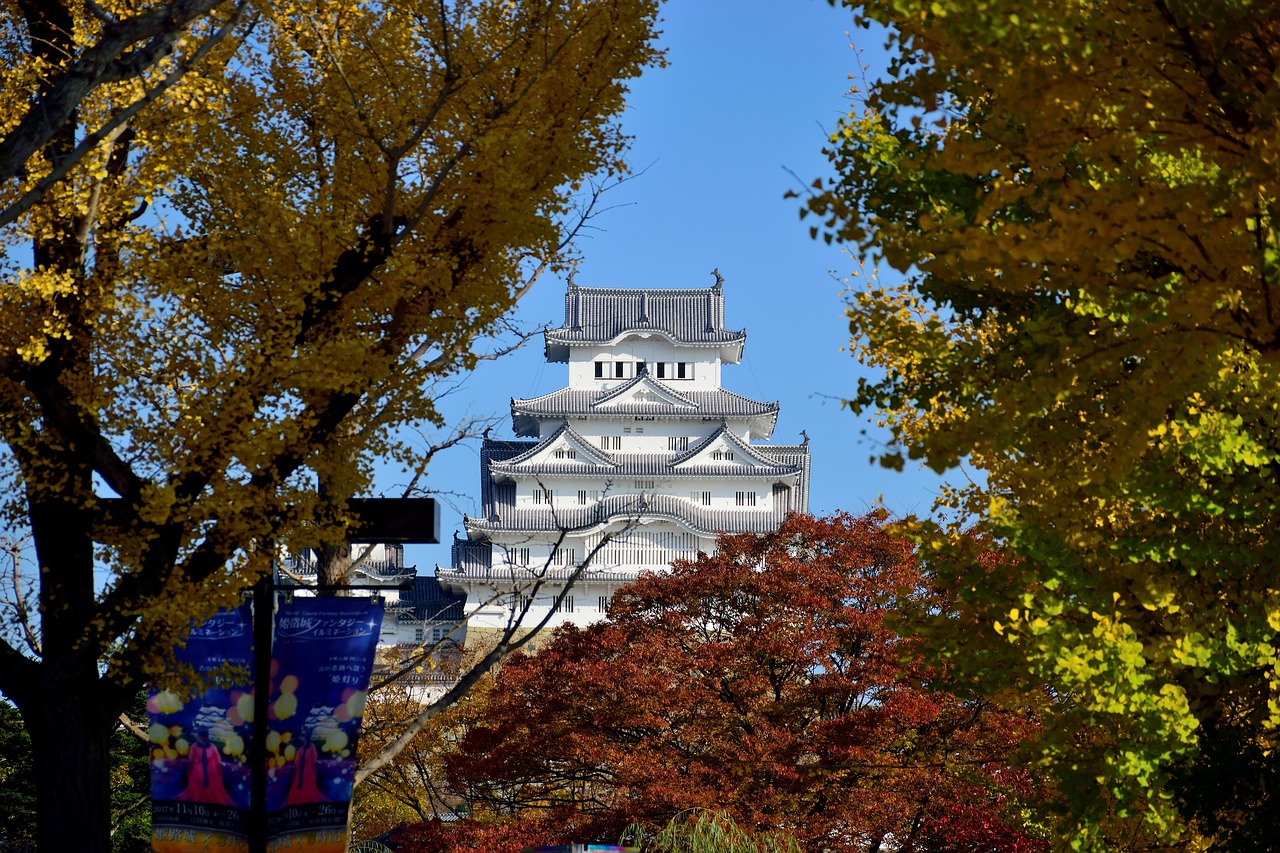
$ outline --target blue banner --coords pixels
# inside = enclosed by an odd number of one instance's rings
[[[348,837],[348,814],[356,766],[356,750],[383,614],[383,601],[369,598],[298,598],[282,604],[276,614],[267,738],[267,789],[268,851],[304,850],[310,853],[345,853]]]
[[[191,666],[210,685],[196,696],[186,698],[175,684],[150,693],[147,704],[150,725],[153,849],[162,853],[193,853],[210,850],[222,853],[248,851],[247,813],[250,805],[251,771],[246,753],[250,741],[253,717],[252,680],[252,637],[250,609],[247,604],[233,610],[223,610],[192,631],[184,647],[177,651],[176,659]]]

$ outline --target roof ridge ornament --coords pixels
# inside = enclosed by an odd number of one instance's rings
[[[716,279],[713,289],[717,290],[721,289],[725,280],[723,275],[719,272],[718,267],[712,270],[711,273]]]
[[[572,329],[577,330],[581,330],[581,315],[580,304],[581,296],[579,292],[579,288],[575,280],[577,271],[576,267],[570,270],[567,279],[567,285],[568,289],[567,296],[572,299]]]

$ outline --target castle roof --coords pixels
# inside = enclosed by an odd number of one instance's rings
[[[485,519],[463,518],[469,535],[479,538],[501,533],[525,535],[550,534],[566,531],[578,535],[618,524],[624,525],[668,521],[705,536],[714,536],[721,532],[750,532],[764,534],[776,530],[786,513],[768,509],[716,509],[702,507],[672,495],[631,493],[607,496],[593,505],[577,507],[500,507],[500,513]]]
[[[591,452],[574,459],[557,458],[546,452],[564,436],[573,435],[580,441],[585,441],[566,424],[547,438],[516,455],[494,454],[489,457],[488,479],[500,482],[523,476],[528,478],[557,476],[602,478],[759,477],[792,480],[803,475],[805,466],[790,446],[748,445],[723,426],[688,450],[675,456],[661,453],[610,453],[585,445]],[[722,443],[735,451],[733,461],[713,459],[707,449]]]
[[[607,345],[618,341],[629,334],[657,334],[680,346],[721,348],[726,361],[737,362],[747,335],[744,330],[729,330],[724,327],[724,300],[722,287],[718,284],[706,289],[648,289],[586,288],[571,284],[566,293],[564,326],[545,332],[546,359],[555,362],[567,361],[570,347]]]
[[[435,577],[418,576],[414,578],[412,587],[401,592],[395,608],[402,616],[419,622],[436,621],[457,624],[465,619],[466,594],[447,591]]]
[[[759,402],[723,389],[707,391],[678,391],[645,373],[617,387],[603,391],[586,389],[564,388],[535,398],[511,400],[513,428],[518,436],[535,436],[539,434],[539,420],[578,417],[622,417],[649,416],[679,419],[716,420],[749,418],[761,420],[753,425],[752,434],[764,439],[771,435],[779,410],[778,402]]]

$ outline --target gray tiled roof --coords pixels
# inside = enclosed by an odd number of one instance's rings
[[[498,519],[463,519],[469,533],[483,535],[500,532],[530,534],[564,531],[585,532],[607,523],[642,518],[646,520],[667,519],[678,522],[699,533],[710,536],[723,532],[737,533],[741,532],[768,533],[777,529],[785,514],[768,507],[750,510],[738,509],[709,509],[697,506],[685,499],[659,494],[620,494],[607,497],[592,505],[580,507],[500,507]]]
[[[607,417],[662,416],[667,418],[728,419],[767,417],[775,421],[779,410],[778,403],[759,402],[723,389],[711,391],[677,391],[653,378],[637,377],[624,385],[604,392],[566,388],[535,398],[511,400],[513,427],[517,435],[538,435],[538,419],[594,416]],[[600,405],[643,381],[648,381],[692,404],[693,409],[663,401],[634,402],[623,405]]]
[[[591,464],[583,460],[530,462],[536,451],[554,442],[565,431],[563,427],[532,450],[505,460],[494,459],[489,466],[490,476],[508,477],[517,475],[610,478],[642,477],[646,478],[701,477],[729,478],[744,477],[768,477],[785,478],[803,474],[802,463],[791,453],[778,454],[771,445],[748,445],[723,426],[689,450],[677,455],[661,453],[640,453],[626,454],[595,451],[596,455],[610,460],[605,464]],[[722,438],[755,464],[717,463],[686,464],[709,445]]]
[[[466,595],[446,591],[435,577],[417,576],[411,589],[401,592],[399,609],[416,621],[437,621],[455,623],[463,621],[465,614]]]
[[[585,288],[570,284],[566,294],[564,326],[545,333],[547,358],[553,361],[566,360],[568,346],[608,343],[628,331],[651,331],[664,333],[678,343],[694,346],[740,344],[745,341],[745,331],[725,329],[724,324],[724,294],[719,285],[704,289],[643,289]]]
[[[805,443],[794,445],[773,445],[765,447],[753,444],[752,449],[758,452],[767,451],[769,457],[782,465],[795,466],[800,469],[800,477],[792,493],[793,500],[792,509],[799,513],[807,513],[809,509],[808,501],[809,493],[811,460],[807,438]]]
[[[539,441],[514,441],[494,440],[486,438],[482,443],[480,456],[481,506],[483,515],[487,517],[494,513],[495,502],[494,485],[490,470],[490,464],[495,461],[503,461],[520,455],[538,446]]]
[[[518,467],[524,465],[541,450],[556,442],[562,437],[568,437],[572,443],[582,448],[587,462],[599,467],[612,468],[617,465],[608,453],[595,447],[591,442],[576,431],[567,421],[557,430],[525,452],[505,460],[491,460],[490,471],[495,466],[506,468]],[[540,471],[547,467],[543,464],[534,467]],[[579,470],[584,470],[579,462],[575,467]]]

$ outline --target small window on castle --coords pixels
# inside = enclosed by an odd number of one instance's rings
[[[711,491],[695,491],[691,493],[691,500],[696,503],[700,503],[704,505],[711,505]]]
[[[614,378],[626,378],[626,363],[620,361],[614,363]]]
[[[566,596],[556,605],[556,612],[569,613],[574,612],[574,596]]]
[[[649,479],[644,480],[634,480],[634,488],[639,489],[655,489],[655,480]]]
[[[681,379],[685,379],[690,378],[691,371],[687,368],[691,366],[687,363],[681,362],[676,364],[676,378]]]
[[[610,597],[601,595],[598,600],[599,602],[599,611],[602,613],[607,613],[610,600]]]
[[[594,374],[595,378],[600,379],[607,378],[609,365],[610,363],[606,361],[596,361],[594,364]]]
[[[529,547],[517,548],[508,550],[508,560],[511,565],[515,565],[528,566],[531,556]]]
[[[686,436],[672,436],[668,438],[668,449],[675,451],[687,451],[690,439]]]
[[[656,372],[657,378],[662,379],[666,378],[668,364],[664,362],[658,362],[656,366],[657,374]]]
[[[560,459],[577,459],[576,449],[566,449],[562,448],[554,451],[555,458]]]
[[[425,640],[425,628],[414,628],[414,643],[423,643]]]
[[[757,505],[757,494],[754,492],[737,491],[735,495],[735,502],[737,506],[748,506],[753,507]]]
[[[624,427],[623,429],[623,433],[629,435],[633,432],[631,427]]]
[[[586,504],[588,500],[588,494],[587,490],[578,490],[577,494],[578,496],[578,503],[582,505]]]
[[[621,436],[601,436],[601,447],[605,450],[621,450]]]
[[[533,490],[533,502],[539,504],[552,504],[554,497],[553,490],[548,489],[537,488]]]

